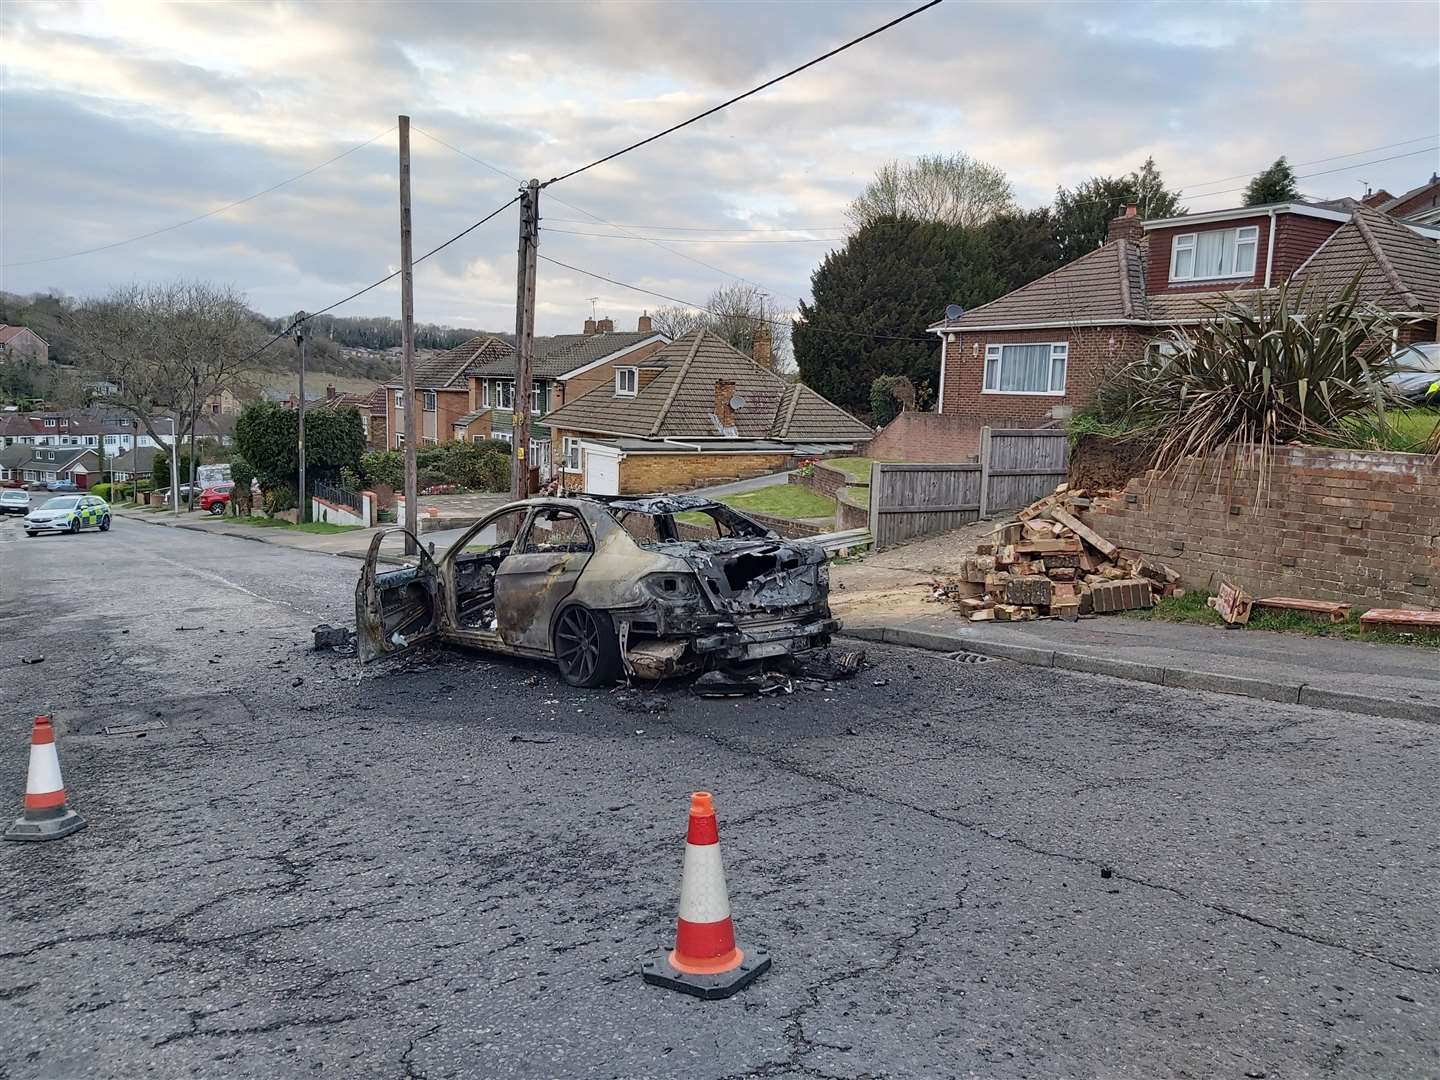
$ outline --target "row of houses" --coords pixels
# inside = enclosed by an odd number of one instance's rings
[[[39,483],[70,480],[82,489],[97,481],[102,471],[118,481],[149,475],[156,450],[174,443],[175,421],[163,416],[153,421],[159,441],[131,415],[99,406],[81,410],[6,411],[0,414],[0,483]],[[225,446],[233,441],[234,416],[201,415],[196,426],[196,437]]]

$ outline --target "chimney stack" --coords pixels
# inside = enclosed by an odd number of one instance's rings
[[[652,320],[646,311],[638,318],[637,325],[637,331],[643,333],[648,333],[652,332]]]
[[[768,370],[772,370],[773,360],[771,333],[768,326],[761,325],[756,328],[752,342],[752,358],[755,363]]]
[[[735,414],[731,403],[738,384],[733,380],[718,379],[715,384],[714,409],[714,416],[722,432],[732,431],[736,428]]]
[[[1121,214],[1110,221],[1108,230],[1107,243],[1123,239],[1138,244],[1144,239],[1144,228],[1137,211],[1137,203],[1126,203]]]
[[[614,324],[611,318],[607,317],[597,321],[594,326],[597,332],[605,333],[614,331]]]
[[[592,335],[596,333],[596,320],[593,318],[585,318],[583,332],[587,336]]]

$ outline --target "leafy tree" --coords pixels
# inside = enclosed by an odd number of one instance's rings
[[[870,402],[872,422],[880,427],[886,425],[902,411],[914,408],[916,403],[916,389],[907,377],[898,375],[881,375],[872,382],[870,390]]]
[[[652,326],[674,339],[700,327],[712,331],[743,353],[753,356],[756,339],[765,335],[771,339],[772,369],[778,369],[789,355],[789,321],[769,294],[755,286],[740,281],[716,289],[709,295],[703,311],[681,306],[663,306],[652,315]]]
[[[938,382],[939,354],[937,339],[926,330],[952,302],[969,308],[1007,292],[1005,280],[995,267],[1003,261],[983,231],[930,223],[892,219],[868,224],[848,239],[844,248],[831,253],[812,274],[812,303],[802,303],[792,336],[802,379],[815,390],[851,411],[867,412],[871,385],[879,375],[905,375],[920,392]]]
[[[856,229],[891,219],[905,219],[967,227],[974,227],[1013,207],[1012,188],[1003,170],[962,153],[950,155],[926,155],[908,163],[893,161],[882,166],[860,196],[853,201],[847,213]]]
[[[1120,214],[1127,203],[1136,203],[1141,217],[1152,218],[1176,216],[1184,212],[1179,203],[1180,193],[1166,190],[1153,158],[1148,158],[1140,169],[1122,177],[1095,176],[1071,189],[1058,188],[1054,207],[1055,231],[1062,262],[1068,263],[1094,250],[1105,242],[1111,220]]]
[[[1253,206],[1290,201],[1300,198],[1293,169],[1282,155],[1268,168],[1255,176],[1246,187],[1243,198],[1243,206]]]
[[[1008,212],[992,219],[983,226],[982,234],[991,252],[991,270],[1001,278],[1003,293],[1012,291],[1058,268],[1061,264],[1060,248],[1056,237],[1054,217],[1048,207],[1033,210]]]
[[[288,488],[294,498],[293,488],[298,472],[298,412],[263,400],[247,406],[236,420],[235,438],[238,451],[253,468],[255,476],[268,497],[270,492]],[[356,408],[307,408],[306,417],[306,461],[307,481],[336,481],[343,467],[358,471],[365,448],[364,424]]]

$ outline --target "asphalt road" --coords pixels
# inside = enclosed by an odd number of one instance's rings
[[[156,1077],[1433,1077],[1440,1073],[1440,746],[1435,728],[990,662],[971,665],[885,647],[859,681],[776,699],[704,701],[671,687],[658,713],[626,712],[617,693],[571,691],[542,666],[436,652],[391,670],[307,651],[310,626],[349,615],[356,562],[122,520],[111,533],[17,541],[0,525],[0,684],[5,687],[0,779],[18,809],[32,713],[54,711],[68,791],[90,827],[60,843],[0,845],[0,1077]],[[703,1002],[642,984],[636,958],[659,949],[674,925],[688,792],[715,791],[732,903],[741,937],[770,946],[774,970],[730,1001]],[[164,720],[165,729],[104,736],[104,726]]]

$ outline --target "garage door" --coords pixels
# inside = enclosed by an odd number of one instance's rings
[[[619,495],[619,455],[606,453],[586,448],[586,490],[591,494]]]

